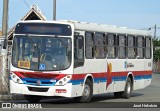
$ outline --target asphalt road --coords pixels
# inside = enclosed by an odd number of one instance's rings
[[[123,98],[118,99],[114,98],[113,94],[111,92],[110,94],[94,95],[93,99],[91,103],[77,103],[73,100],[75,99],[63,98],[46,98],[42,100],[39,104],[42,104],[42,108],[55,108],[59,110],[60,111],[62,110],[71,111],[71,109],[76,108],[77,111],[80,109],[78,108],[83,108],[83,111],[85,108],[89,108],[88,111],[91,110],[93,111],[92,108],[100,108],[102,111],[107,108],[117,108],[120,110],[119,108],[128,108],[132,108],[133,111],[133,107],[136,103],[136,105],[140,105],[142,106],[142,104],[149,105],[158,105],[156,106],[160,108],[160,74],[153,74],[152,82],[150,86],[149,86],[144,89],[133,91],[132,95],[130,99],[121,99]],[[17,100],[15,101],[4,101],[7,102],[13,102],[17,104],[25,104],[28,102],[24,100]],[[47,109],[47,111],[51,110],[52,109]],[[140,107],[143,108],[145,108],[144,107]],[[5,111],[7,111],[6,108]],[[122,110],[125,111],[124,109]],[[147,106],[146,108],[148,108]],[[114,109],[111,109],[112,110]]]

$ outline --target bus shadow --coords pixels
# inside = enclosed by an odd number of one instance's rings
[[[125,98],[115,98],[113,93],[110,94],[105,94],[97,95],[93,97],[92,102],[97,102],[104,101],[108,102],[106,101],[108,100],[114,102],[115,100],[121,100]],[[132,100],[132,98],[144,95],[145,94],[136,93],[132,93],[131,98]],[[116,101],[118,102],[120,101]],[[112,100],[113,100],[114,101],[112,101]]]
[[[69,98],[57,97],[47,97],[49,98],[44,98],[40,103],[55,104],[73,104],[73,103],[77,104],[80,103],[73,98]],[[101,102],[106,101],[107,103],[107,100],[114,102],[116,99],[119,100],[124,99],[122,98],[115,98],[113,93],[109,93],[111,94],[102,94],[94,95],[91,102],[89,103]],[[132,93],[131,98],[132,100],[132,98],[144,95],[145,94],[136,93]]]
[[[136,92],[132,93],[131,98],[134,97],[143,96],[145,94],[138,93],[134,93]]]

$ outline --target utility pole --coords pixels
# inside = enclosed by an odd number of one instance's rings
[[[8,41],[7,43],[8,37],[7,39],[8,24],[8,8],[9,0],[3,0],[3,11],[2,26],[2,36],[5,37],[4,46],[1,50],[1,56],[0,60],[1,58],[0,67],[1,67],[0,78],[2,79],[0,84],[1,88],[1,89],[0,93],[1,92],[4,94],[8,94],[9,92],[9,76],[7,72],[8,72],[7,66],[8,66],[7,49],[8,51],[7,47]]]
[[[156,39],[156,33],[157,27],[155,23],[154,30],[154,39]]]
[[[56,20],[56,0],[54,0],[53,3],[53,20]]]
[[[2,36],[7,37],[8,23],[8,4],[9,0],[3,0],[3,12],[2,25]]]

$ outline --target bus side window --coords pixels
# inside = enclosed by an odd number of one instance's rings
[[[76,67],[83,66],[84,62],[84,40],[83,36],[75,36],[74,41],[74,67]]]
[[[105,34],[104,33],[100,33],[96,32],[94,36],[94,40],[95,50],[95,58],[104,59],[106,57],[105,46]]]
[[[94,47],[94,42],[93,38],[94,40],[93,35],[95,35],[91,32],[86,32],[85,37],[85,50],[86,58],[89,59],[94,59],[94,53],[95,55],[94,50],[95,50]]]
[[[116,58],[116,35],[114,34],[107,34],[106,41],[106,42],[108,46],[107,47],[107,51],[106,49],[107,53],[106,51],[107,55],[107,58],[113,59],[111,58]]]
[[[137,36],[137,58],[142,59],[144,59],[144,37],[142,36]]]
[[[145,42],[145,55],[146,59],[151,59],[151,37],[146,37]]]

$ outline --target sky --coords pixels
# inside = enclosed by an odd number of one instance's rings
[[[159,9],[160,0],[57,0],[57,20],[74,20],[83,22],[87,22],[103,24],[121,26],[130,28],[141,29],[152,27],[153,27],[156,23],[159,28],[160,26],[160,7]],[[53,19],[53,0],[9,0],[9,19],[8,24],[10,29],[11,28],[29,11],[31,6],[34,5],[38,5],[39,8],[46,17],[48,21]],[[2,27],[2,18],[3,4],[3,0],[0,0],[0,27]],[[159,36],[160,38],[160,29],[157,29],[157,36]],[[25,3],[26,1],[27,5]],[[152,31],[154,31],[153,28]]]

